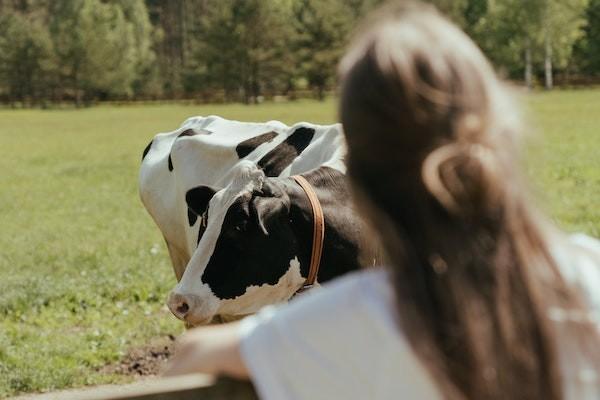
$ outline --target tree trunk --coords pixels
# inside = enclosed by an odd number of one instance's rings
[[[75,105],[78,109],[81,105],[81,92],[79,78],[78,73],[78,69],[77,66],[74,70],[73,77],[73,86],[75,93]]]
[[[546,30],[545,39],[545,60],[544,64],[545,74],[545,89],[549,90],[553,89],[553,76],[552,53],[552,48],[550,38],[548,33]]]
[[[532,61],[531,49],[531,45],[530,41],[527,41],[527,43],[525,51],[525,82],[528,89],[531,90],[533,86]]]
[[[254,104],[258,104],[258,98],[260,94],[259,73],[259,68],[258,63],[253,63],[252,68],[251,75],[252,73],[251,86],[251,90],[252,100]]]
[[[323,84],[319,84],[317,88],[317,92],[318,100],[320,101],[324,101],[325,99],[325,85]]]

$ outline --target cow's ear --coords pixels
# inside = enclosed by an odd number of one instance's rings
[[[213,197],[217,190],[211,187],[207,186],[199,186],[189,190],[186,194],[186,202],[189,208],[192,212],[198,216],[201,216],[205,212],[212,197]]]
[[[266,187],[263,187],[263,191],[254,195],[250,204],[250,216],[265,235],[269,235],[269,233],[276,224],[279,219],[289,214],[290,204],[289,197],[281,192],[274,196],[272,191],[265,191]]]

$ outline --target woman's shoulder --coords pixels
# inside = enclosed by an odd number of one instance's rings
[[[389,272],[386,268],[381,267],[358,271],[345,275],[316,288],[295,297],[284,310],[292,314],[303,314],[310,318],[315,324],[319,324],[321,317],[326,318],[334,315],[339,323],[355,324],[370,323],[378,323],[374,320],[389,321],[393,319],[394,311],[394,292],[388,276]]]
[[[413,353],[398,324],[394,291],[386,269],[374,268],[349,274],[296,297],[287,306],[263,310],[259,314],[242,321],[241,344],[242,355],[262,398],[268,399],[293,398],[321,399],[334,398],[396,398],[398,393],[403,393],[408,398],[439,398],[427,372]]]
[[[336,279],[311,292],[299,296],[291,302],[290,308],[294,308],[296,303],[304,303],[297,306],[308,309],[317,309],[325,314],[332,312],[339,317],[347,315],[349,323],[384,323],[394,327],[397,331],[397,323],[395,319],[395,296],[388,269],[383,267],[376,267],[351,273]]]
[[[340,277],[322,286],[328,290],[318,290],[317,294],[321,296],[331,296],[333,297],[350,294],[357,295],[356,289],[360,288],[359,295],[362,297],[367,297],[374,296],[382,300],[389,300],[393,295],[393,290],[390,278],[391,273],[388,268],[380,267],[374,267],[367,269],[353,272]]]
[[[394,318],[394,293],[388,277],[389,271],[382,267],[353,272],[343,276],[295,296],[285,307],[275,306],[266,307],[256,316],[246,321],[244,325],[263,323],[277,315],[273,324],[283,326],[287,329],[298,329],[308,334],[315,329],[320,331],[329,327],[328,320],[335,319],[335,329],[342,328],[352,329],[355,333],[366,324],[388,324],[397,327]]]
[[[575,234],[571,234],[568,238],[571,245],[579,250],[581,255],[587,258],[587,262],[593,262],[597,265],[600,265],[600,240],[582,233],[577,233]]]
[[[570,234],[555,253],[556,259],[561,272],[567,283],[583,296],[584,299],[593,310],[600,313],[600,240],[584,234]]]

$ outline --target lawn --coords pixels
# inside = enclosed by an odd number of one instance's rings
[[[265,104],[259,106],[213,105],[102,106],[83,110],[0,110],[0,188],[0,396],[4,397],[23,392],[33,392],[100,383],[125,381],[130,378],[101,371],[102,366],[115,362],[130,349],[162,336],[181,333],[182,327],[163,307],[164,300],[175,280],[161,235],[143,208],[137,194],[137,176],[142,150],[155,133],[173,130],[188,116],[216,114],[241,120],[262,121],[277,119],[289,123],[305,120],[318,123],[335,121],[335,102],[298,101],[293,103]],[[600,91],[560,91],[530,95],[523,100],[530,110],[530,124],[537,132],[531,142],[528,170],[545,208],[564,229],[600,236]]]

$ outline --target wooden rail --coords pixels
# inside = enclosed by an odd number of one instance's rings
[[[42,394],[21,396],[12,400],[253,400],[258,398],[252,384],[227,378],[218,378],[208,375],[192,374],[183,376],[164,378],[150,379],[126,385],[109,385]]]

